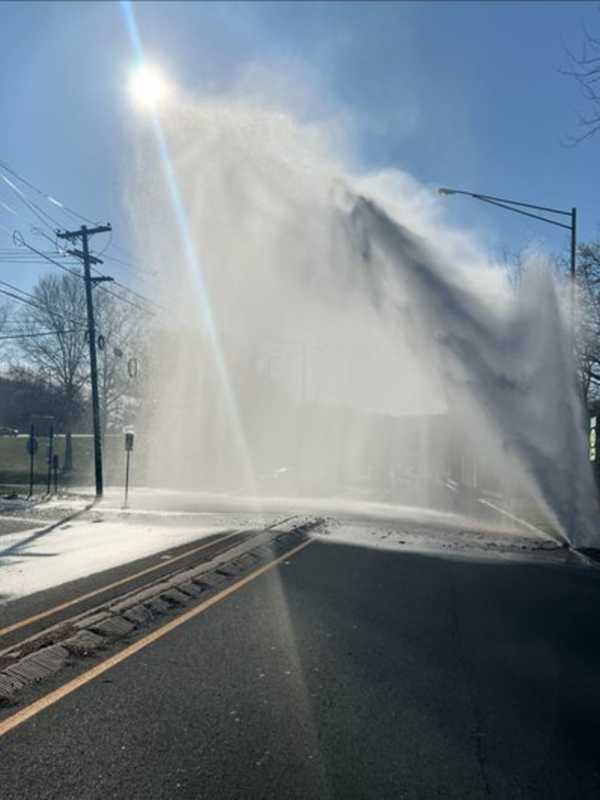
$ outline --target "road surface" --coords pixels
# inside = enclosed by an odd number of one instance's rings
[[[559,554],[553,559],[532,556],[521,562],[510,558],[447,556],[335,543],[324,536],[97,677],[0,737],[0,783],[3,800],[22,798],[380,798],[597,798],[600,794],[600,586],[597,570]]]

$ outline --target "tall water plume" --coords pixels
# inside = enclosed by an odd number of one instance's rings
[[[163,121],[170,167],[183,208],[174,210],[152,138],[140,136],[133,205],[140,221],[140,253],[160,284],[159,299],[176,313],[164,319],[153,345],[153,366],[143,426],[150,483],[258,495],[350,496],[445,508],[467,503],[469,513],[484,509],[481,498],[497,497],[580,544],[593,543],[596,508],[572,366],[570,338],[563,320],[561,290],[540,258],[534,258],[516,292],[502,269],[490,265],[472,237],[445,224],[432,194],[401,172],[356,176],[335,156],[324,130],[297,122],[292,115],[235,100],[185,101]]]

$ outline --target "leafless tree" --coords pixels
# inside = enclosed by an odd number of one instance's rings
[[[34,287],[32,304],[23,307],[18,318],[22,331],[28,335],[19,341],[20,359],[51,385],[58,388],[66,424],[67,443],[82,405],[89,398],[89,350],[84,283],[81,276],[76,274],[44,276]],[[103,428],[117,425],[123,418],[128,399],[135,396],[138,383],[132,365],[138,366],[142,323],[139,312],[112,295],[95,287],[94,296],[98,350],[98,374]],[[64,468],[69,469],[72,462],[68,443]]]
[[[577,287],[578,299],[577,340],[578,362],[583,399],[587,407],[600,401],[600,241],[580,244],[578,250],[578,274]]]
[[[146,324],[144,315],[130,305],[116,300],[109,294],[99,293],[95,296],[96,324],[100,346],[98,358],[99,389],[101,408],[101,419],[105,431],[108,427],[117,428],[127,422],[131,413],[140,401],[141,366],[144,361],[144,332]]]
[[[66,432],[65,470],[72,468],[71,435],[75,417],[89,373],[85,335],[85,300],[83,280],[77,275],[66,274],[61,276],[51,275],[42,277],[32,290],[34,299],[31,304],[23,306],[19,316],[19,322],[25,336],[19,342],[20,355],[46,382],[59,390],[64,409]]]
[[[577,135],[569,137],[569,143],[576,144],[600,131],[600,38],[595,37],[585,30],[583,42],[579,53],[567,51],[570,67],[561,71],[565,74],[575,79],[580,86],[583,96],[589,104],[589,112],[584,114],[579,114],[579,125],[582,132]]]
[[[8,325],[10,321],[11,313],[11,306],[7,303],[0,303],[0,336],[4,335],[7,329]],[[3,340],[0,340],[0,354],[4,351],[6,346]]]
[[[0,333],[3,333],[9,320],[10,311],[10,307],[8,303],[2,303],[0,306]]]

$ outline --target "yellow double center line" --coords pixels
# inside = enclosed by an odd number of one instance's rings
[[[127,647],[123,650],[26,707],[16,713],[0,723],[0,737],[91,681],[188,621],[237,591],[311,544],[313,540],[308,540],[243,578],[236,583],[191,609]]]

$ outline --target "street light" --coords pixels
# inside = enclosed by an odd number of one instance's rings
[[[571,300],[570,304],[571,322],[572,328],[574,325],[576,265],[576,224],[577,212],[575,206],[569,211],[550,208],[472,192],[444,187],[440,187],[437,192],[441,195],[463,195],[539,220],[569,230],[571,235],[570,269],[571,285]],[[530,209],[570,218],[569,224],[522,209]]]
[[[571,331],[573,350],[575,350],[575,291],[576,269],[576,220],[577,214],[575,206],[569,211],[540,206],[492,196],[444,187],[440,187],[437,192],[441,195],[463,195],[548,223],[570,231],[571,237],[570,268],[571,287],[570,300],[570,313]],[[570,224],[530,212],[533,210],[570,218]],[[571,513],[574,527],[576,521],[575,492],[573,492]]]

